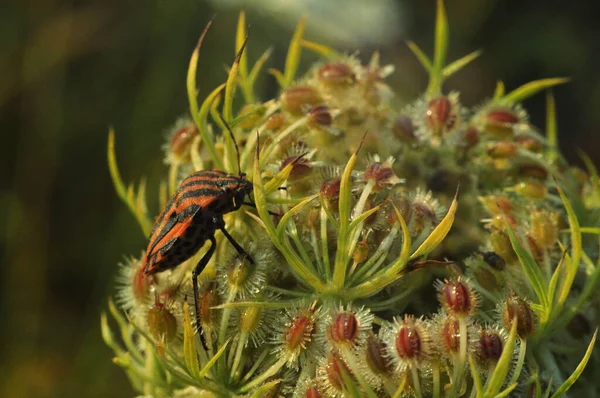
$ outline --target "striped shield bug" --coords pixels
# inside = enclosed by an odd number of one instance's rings
[[[206,344],[201,329],[198,302],[199,291],[197,279],[215,252],[216,245],[215,234],[219,229],[234,247],[241,257],[254,264],[253,260],[226,230],[223,215],[238,210],[244,203],[251,206],[254,204],[244,202],[244,198],[252,192],[253,185],[240,170],[239,157],[239,150],[233,134],[228,125],[222,120],[234,142],[238,158],[238,174],[231,174],[218,170],[204,170],[193,173],[182,181],[177,191],[167,204],[156,220],[150,236],[144,259],[143,271],[145,277],[174,268],[190,258],[209,240],[210,246],[194,268],[192,274],[195,304],[195,312],[198,330],[205,348]]]

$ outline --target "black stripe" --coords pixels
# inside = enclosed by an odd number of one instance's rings
[[[182,191],[186,189],[187,188],[199,185],[219,186],[219,181],[221,180],[211,179],[195,179],[192,181],[186,182],[181,185],[180,184],[179,190]]]
[[[155,222],[152,230],[150,236],[152,236],[160,224],[164,219],[169,211],[170,211],[172,206],[175,201],[175,195],[169,199],[163,210],[159,215]]]
[[[204,197],[204,196],[213,197],[218,196],[224,192],[218,189],[214,189],[204,188],[205,189],[191,190],[186,191],[181,193],[178,198],[177,205],[179,205],[183,200],[191,198]]]
[[[194,173],[189,177],[206,176],[204,177],[218,178],[222,178],[228,175],[226,174],[228,173],[217,171],[200,171],[195,173]]]

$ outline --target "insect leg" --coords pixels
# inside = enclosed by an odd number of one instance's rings
[[[219,228],[221,231],[234,247],[240,256],[249,260],[251,264],[254,264],[254,262],[250,255],[245,251],[225,229],[224,225],[220,224],[217,224]]]
[[[200,317],[200,312],[198,304],[199,291],[198,286],[198,277],[207,264],[211,258],[215,251],[216,246],[216,242],[214,236],[212,236],[207,239],[212,243],[208,250],[200,260],[193,270],[192,273],[192,278],[194,293],[194,301],[195,307],[196,323],[201,340],[204,348],[208,351],[206,340],[201,326]]]

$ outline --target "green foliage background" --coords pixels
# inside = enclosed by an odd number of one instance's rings
[[[0,5],[0,369],[0,397],[126,397],[134,394],[123,372],[109,361],[112,354],[100,339],[99,312],[105,308],[121,253],[138,254],[146,244],[130,214],[114,194],[104,158],[108,124],[115,126],[120,167],[126,180],[144,174],[158,176],[162,171],[163,130],[186,110],[185,78],[189,57],[203,26],[216,9],[200,0],[105,1],[15,0]],[[574,81],[556,89],[561,147],[573,163],[580,164],[575,151],[579,146],[600,165],[600,112],[600,77],[596,71],[600,60],[599,27],[592,11],[593,2],[483,1],[454,0],[446,2],[451,29],[450,59],[482,47],[484,56],[449,80],[446,87],[460,89],[465,105],[473,105],[492,93],[497,79],[502,79],[510,89],[537,78],[569,75]],[[412,99],[426,84],[426,76],[404,43],[407,38],[421,44],[430,43],[436,2],[399,1],[403,14],[402,34],[380,47],[383,60],[398,67],[388,83],[404,96],[399,101]],[[200,99],[225,78],[224,66],[233,60],[237,9],[221,10],[201,52],[199,80]],[[272,22],[278,17],[249,8],[247,17],[251,26],[250,54],[258,56],[270,44],[275,48],[269,65],[281,68],[293,26],[285,27]],[[540,95],[526,102],[535,126],[544,127],[544,96]],[[273,80],[263,80],[264,98],[278,94]],[[308,39],[327,43],[327,39],[307,31]],[[150,180],[149,192],[155,192],[157,180]],[[361,48],[364,59],[375,48]]]

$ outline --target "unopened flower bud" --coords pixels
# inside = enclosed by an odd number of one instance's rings
[[[476,346],[476,350],[477,358],[486,366],[495,366],[503,353],[504,340],[498,331],[488,328],[480,331],[478,343]]]
[[[543,144],[540,141],[533,137],[525,135],[520,135],[516,137],[515,136],[515,141],[521,148],[534,152],[538,152],[543,148]]]
[[[444,135],[444,133],[453,128],[456,121],[456,115],[454,115],[453,106],[452,102],[445,96],[444,97],[440,97],[430,100],[427,107],[426,116],[427,125],[432,131],[433,136],[438,137]]]
[[[280,113],[275,113],[269,117],[265,123],[265,128],[272,131],[277,131],[281,130],[286,123],[286,118],[284,114]]]
[[[359,264],[365,261],[368,257],[369,253],[369,249],[368,244],[366,239],[364,239],[356,244],[356,247],[354,252],[352,255],[353,260],[358,264]]]
[[[372,181],[376,184],[373,187],[373,191],[376,192],[398,183],[400,182],[400,179],[396,176],[391,167],[391,160],[388,160],[382,163],[380,162],[373,162],[366,170],[363,177],[366,182]]]
[[[552,213],[547,211],[533,211],[530,216],[531,236],[537,243],[541,249],[549,249],[555,245],[558,237],[558,221],[559,217],[556,213]]]
[[[441,329],[441,343],[444,350],[449,353],[458,353],[460,349],[460,326],[459,321],[456,317],[448,316],[442,320]]]
[[[337,207],[340,191],[341,182],[340,178],[334,178],[326,181],[321,185],[320,192],[326,204],[330,210]]]
[[[214,330],[217,326],[217,310],[213,309],[213,307],[218,306],[221,302],[216,290],[216,287],[212,287],[203,292],[198,300],[199,313],[202,326],[203,329],[208,330]]]
[[[240,112],[241,117],[243,117],[242,121],[239,124],[240,127],[244,129],[251,129],[257,126],[264,114],[264,108],[256,109],[260,105],[254,104],[248,104],[243,106]],[[245,114],[249,114],[246,117]]]
[[[517,256],[512,247],[512,245],[508,236],[504,231],[498,229],[494,229],[490,235],[489,240],[493,249],[498,255],[504,259],[506,264],[511,264],[515,262],[517,258]]]
[[[372,334],[370,334],[366,346],[366,362],[371,371],[377,374],[388,374],[391,370],[391,363],[386,353],[386,348],[385,344]]]
[[[189,121],[184,122],[178,122],[175,130],[171,135],[169,143],[169,153],[176,159],[183,161],[189,160],[191,146],[194,139],[198,134],[198,130],[193,122]]]

